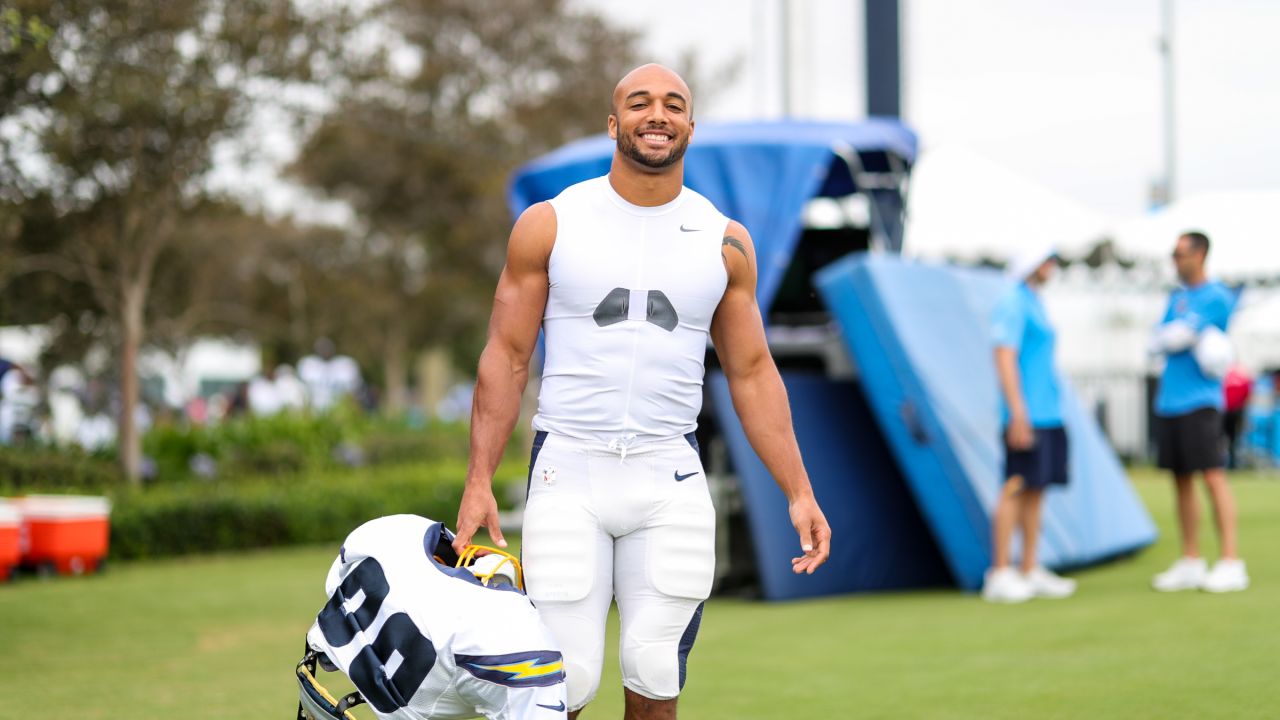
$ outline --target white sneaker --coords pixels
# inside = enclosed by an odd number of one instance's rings
[[[1169,569],[1157,575],[1153,579],[1152,585],[1155,590],[1163,592],[1173,592],[1196,589],[1202,587],[1208,572],[1206,561],[1202,558],[1181,557]]]
[[[1023,575],[1026,582],[1030,587],[1035,597],[1058,599],[1068,597],[1075,593],[1077,585],[1075,580],[1062,577],[1039,565],[1031,571]]]
[[[982,596],[986,601],[1000,603],[1019,603],[1027,601],[1034,597],[1034,592],[1029,584],[1023,579],[1022,575],[1011,567],[1000,568],[988,570],[985,576]]]
[[[1249,578],[1246,571],[1245,563],[1239,559],[1220,559],[1204,579],[1202,589],[1210,592],[1219,593],[1241,591],[1247,589],[1249,585]]]

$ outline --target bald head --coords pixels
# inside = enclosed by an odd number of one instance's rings
[[[660,64],[650,63],[636,68],[625,75],[616,86],[612,98],[612,104],[615,115],[629,98],[643,96],[678,99],[688,108],[691,116],[692,104],[692,93],[685,81],[674,71]]]
[[[616,162],[623,163],[632,170],[644,173],[664,173],[673,168],[682,173],[681,162],[693,133],[692,98],[690,89],[679,75],[667,68],[656,64],[648,64],[631,71],[616,86],[613,96],[613,108],[608,118],[609,135],[617,142]]]

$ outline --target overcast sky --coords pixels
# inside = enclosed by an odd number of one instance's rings
[[[1158,47],[1162,0],[902,0],[904,118],[919,133],[923,150],[944,144],[964,146],[1009,166],[1012,170],[1099,211],[1119,217],[1147,211],[1150,182],[1163,173],[1162,72]],[[1280,188],[1280,11],[1280,0],[1174,0],[1178,171],[1175,186],[1179,195],[1215,190]],[[699,0],[658,6],[614,0],[571,0],[643,33],[643,46],[654,60],[675,64],[685,49],[694,48],[709,66],[738,63],[737,80],[704,97],[697,110],[699,120],[777,117],[782,113],[780,19],[785,0]],[[852,120],[865,115],[861,0],[791,0],[793,116]]]

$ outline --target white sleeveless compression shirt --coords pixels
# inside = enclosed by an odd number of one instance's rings
[[[618,195],[605,176],[571,186],[550,202],[556,214],[557,232],[549,262],[549,293],[543,321],[546,354],[534,429],[575,438],[627,444],[670,438],[694,431],[701,406],[705,354],[712,317],[725,292],[728,277],[720,252],[728,221],[707,199],[686,187],[668,204],[654,207],[635,206]]]

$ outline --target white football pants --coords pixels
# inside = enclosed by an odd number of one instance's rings
[[[704,471],[691,439],[680,437],[627,448],[539,433],[535,441],[528,497],[523,523],[522,552],[528,594],[560,647],[565,661],[570,711],[586,706],[598,689],[604,652],[606,619],[611,601],[617,599],[621,624],[620,660],[624,687],[651,699],[676,698],[684,684],[686,663],[714,577],[715,545],[715,516]]]

